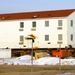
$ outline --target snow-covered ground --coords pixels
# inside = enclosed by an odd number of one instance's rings
[[[2,59],[0,60],[0,64],[14,65],[31,65],[31,56],[29,55],[24,55],[26,56],[22,56],[15,58]],[[33,65],[58,65],[59,63],[59,57],[45,57],[41,58],[37,60],[36,61],[34,57],[33,59]],[[75,59],[73,58],[67,58],[69,59],[66,58],[64,59],[60,59],[61,61],[61,65],[75,65]]]
[[[56,74],[59,75],[75,75],[74,73],[65,73],[63,74]]]

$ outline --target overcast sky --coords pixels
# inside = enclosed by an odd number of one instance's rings
[[[38,11],[52,10],[65,9],[74,9],[75,7],[75,0],[0,0],[0,11],[1,15],[3,13],[12,13],[21,12],[25,12]]]

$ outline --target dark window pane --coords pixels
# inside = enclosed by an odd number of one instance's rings
[[[45,21],[45,27],[49,27],[49,21]]]
[[[24,28],[24,22],[20,22],[20,28]]]
[[[62,26],[62,20],[58,20],[58,26]]]
[[[32,22],[32,27],[36,27],[36,22]]]
[[[49,35],[45,35],[45,41],[49,41]]]

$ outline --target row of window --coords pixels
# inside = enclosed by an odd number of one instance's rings
[[[63,38],[62,34],[58,34],[58,40],[63,40]],[[58,20],[58,26],[62,26],[62,20]],[[45,21],[45,27],[49,27],[49,21]],[[24,28],[24,22],[20,22],[20,28]],[[45,41],[49,41],[49,35],[45,35]],[[32,21],[32,26],[33,28],[36,27],[36,21],[34,21],[33,23]],[[24,36],[20,36],[20,41],[24,41]],[[71,23],[71,27],[73,27],[73,20],[71,20],[70,23]],[[71,41],[73,41],[73,34],[71,34]]]
[[[24,28],[24,22],[20,22],[20,28]],[[49,27],[49,21],[45,21],[45,26],[48,27]],[[32,27],[36,27],[36,21],[35,21],[33,22],[32,23]]]
[[[62,26],[63,24],[62,20],[58,20],[58,26]],[[73,27],[73,20],[71,20],[70,23],[71,27]]]
[[[63,35],[62,34],[58,34],[58,40],[61,41],[63,40]],[[49,35],[45,35],[45,41],[49,41]],[[20,36],[20,42],[23,42],[24,40],[24,36]],[[71,41],[73,41],[73,34],[71,34],[71,38],[70,36]]]
[[[62,34],[58,34],[58,40],[61,41],[63,40],[63,35]],[[45,41],[49,41],[49,35],[45,35]],[[72,42],[73,40],[73,34],[71,34],[70,39]]]
[[[24,28],[24,22],[20,22],[20,28]],[[45,26],[49,26],[49,21],[45,21]],[[36,22],[32,22],[32,27],[36,27]]]
[[[62,20],[58,20],[58,26],[62,26],[63,24]],[[45,21],[45,27],[49,27],[49,21]],[[20,22],[20,28],[24,28],[24,22]],[[33,22],[32,23],[32,27],[36,27],[36,21],[35,21]],[[71,23],[71,27],[73,27],[73,21],[72,19],[70,25]]]
[[[58,34],[58,40],[61,41],[62,41],[63,37],[62,38],[62,34]],[[45,41],[49,41],[49,35],[45,35]]]

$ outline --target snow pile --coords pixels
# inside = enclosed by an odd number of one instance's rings
[[[75,65],[75,59],[73,58],[69,58],[71,59],[64,59],[61,61],[61,65]]]
[[[59,58],[51,57],[45,57],[41,58],[35,61],[39,62],[38,63],[38,65],[55,65],[59,63]]]
[[[13,64],[11,65],[31,65],[31,56],[30,55],[27,55],[23,56],[10,60],[9,64],[8,62],[7,64],[9,65]],[[37,65],[37,63],[34,57],[33,58],[33,65]]]
[[[22,56],[17,58],[3,59],[0,60],[0,64],[14,65],[31,65],[31,56],[29,55],[24,55],[26,56]],[[33,59],[33,65],[58,65],[59,63],[59,57],[43,57],[37,60],[35,60],[34,56]],[[68,59],[60,59],[61,61],[61,65],[75,65],[75,59],[74,58],[70,58]]]
[[[26,56],[21,56],[15,59],[20,60],[31,60],[31,56],[29,55],[24,55]]]

